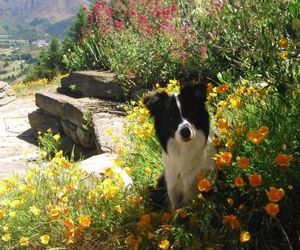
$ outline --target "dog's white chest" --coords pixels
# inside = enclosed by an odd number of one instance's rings
[[[214,171],[214,164],[211,158],[212,154],[212,150],[209,143],[206,143],[205,137],[201,131],[197,131],[196,139],[186,143],[179,143],[171,138],[167,145],[168,153],[163,152],[162,158],[165,170],[165,175],[169,198],[170,196],[171,205],[173,209],[179,207],[194,196],[197,188],[197,173],[202,172]]]

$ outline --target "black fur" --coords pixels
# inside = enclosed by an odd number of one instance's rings
[[[157,93],[153,95],[146,96],[143,101],[145,105],[150,112],[151,116],[154,117],[154,122],[156,134],[161,145],[163,149],[167,152],[167,148],[166,148],[168,139],[174,136],[178,126],[181,121],[180,113],[174,96],[169,96],[164,92],[162,93]],[[197,129],[201,129],[208,138],[209,131],[209,116],[205,106],[206,96],[206,84],[199,84],[191,86],[193,85],[184,86],[181,90],[179,95],[179,99],[181,104],[182,114],[187,120],[195,125]]]

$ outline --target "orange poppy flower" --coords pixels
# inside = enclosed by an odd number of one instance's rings
[[[269,128],[266,126],[261,126],[258,131],[264,139],[265,138],[269,135]]]
[[[232,229],[235,230],[239,229],[240,225],[240,222],[237,216],[232,214],[231,215],[223,216],[223,218],[222,223],[225,224],[229,224]]]
[[[251,143],[256,144],[254,145],[259,145],[262,141],[263,138],[262,137],[260,133],[254,130],[250,131],[247,134],[247,136]]]
[[[248,132],[247,136],[251,143],[255,144],[256,145],[260,144],[269,134],[269,128],[266,126],[262,126],[257,130],[252,130]]]
[[[197,185],[199,190],[202,192],[209,192],[211,190],[212,186],[211,182],[210,182],[205,178],[201,179],[198,183],[198,185]]]
[[[232,161],[232,153],[230,152],[221,152],[218,154],[216,154],[215,161],[216,166],[220,168],[222,167],[226,167],[230,165]]]
[[[270,216],[274,217],[279,213],[280,209],[278,204],[274,203],[269,203],[265,206],[265,210]]]
[[[261,185],[262,183],[262,178],[260,174],[254,174],[256,173],[249,175],[248,178],[251,186],[255,188]]]
[[[244,185],[244,181],[242,177],[239,176],[235,178],[235,186],[238,187],[243,187]]]
[[[280,38],[278,42],[278,46],[282,49],[283,49],[287,48],[288,44],[288,39],[286,38]]]
[[[225,145],[228,149],[229,147],[229,150],[234,146],[235,142],[233,139],[228,139]]]
[[[212,141],[212,145],[215,147],[217,147],[221,145],[221,139],[217,137],[215,137]]]
[[[273,202],[277,202],[281,200],[284,196],[285,195],[285,191],[281,188],[278,189],[272,186],[271,186],[269,190],[270,190],[267,194],[269,201]]]
[[[250,163],[250,160],[246,157],[240,157],[238,160],[238,164],[240,168],[244,169],[248,167],[249,167]]]
[[[275,161],[277,166],[282,167],[288,167],[290,166],[290,162],[293,161],[293,156],[291,155],[284,154],[280,154],[276,157]]]
[[[164,223],[167,223],[171,220],[172,216],[170,213],[166,212],[164,212],[161,217],[161,221]]]
[[[226,92],[230,89],[231,85],[232,84],[227,83],[223,83],[225,84],[219,85],[219,86],[215,88],[215,92],[221,94]]]

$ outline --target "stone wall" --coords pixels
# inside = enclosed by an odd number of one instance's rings
[[[0,107],[5,105],[15,100],[16,98],[14,91],[11,89],[10,85],[6,82],[0,81]]]
[[[42,92],[36,93],[35,98],[37,110],[29,114],[28,118],[31,126],[36,133],[40,132],[46,132],[48,128],[52,129],[53,133],[60,133],[64,141],[73,142],[74,145],[82,151],[86,151],[91,152],[91,154],[107,152],[114,152],[116,148],[114,141],[114,137],[121,136],[125,112],[124,113],[123,103],[115,100],[120,100],[124,97],[121,91],[115,89],[121,89],[121,87],[116,87],[115,83],[111,85],[112,78],[111,74],[103,74],[109,78],[105,80],[96,77],[92,77],[92,81],[100,80],[96,83],[90,84],[86,83],[82,84],[77,83],[80,81],[75,77],[80,73],[74,73],[67,79],[62,79],[62,86],[59,92]],[[66,82],[77,82],[76,88],[81,91],[79,97],[72,94],[67,96],[67,91],[60,91],[64,89],[68,88]],[[81,79],[89,79],[91,76],[91,72],[87,72],[87,77],[80,71]],[[97,86],[92,92],[84,85]],[[91,93],[95,95],[102,96],[102,98],[90,97]],[[108,135],[107,130],[113,130],[113,135]],[[102,90],[106,93],[101,93]],[[112,89],[110,92],[110,86]],[[88,97],[85,96],[87,93]]]

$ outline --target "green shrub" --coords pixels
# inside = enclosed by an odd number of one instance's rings
[[[61,140],[60,134],[58,133],[54,135],[51,130],[52,129],[48,129],[47,132],[43,133],[39,133],[38,138],[39,146],[41,150],[41,152],[42,158],[50,160],[55,157],[56,154],[62,149]]]

